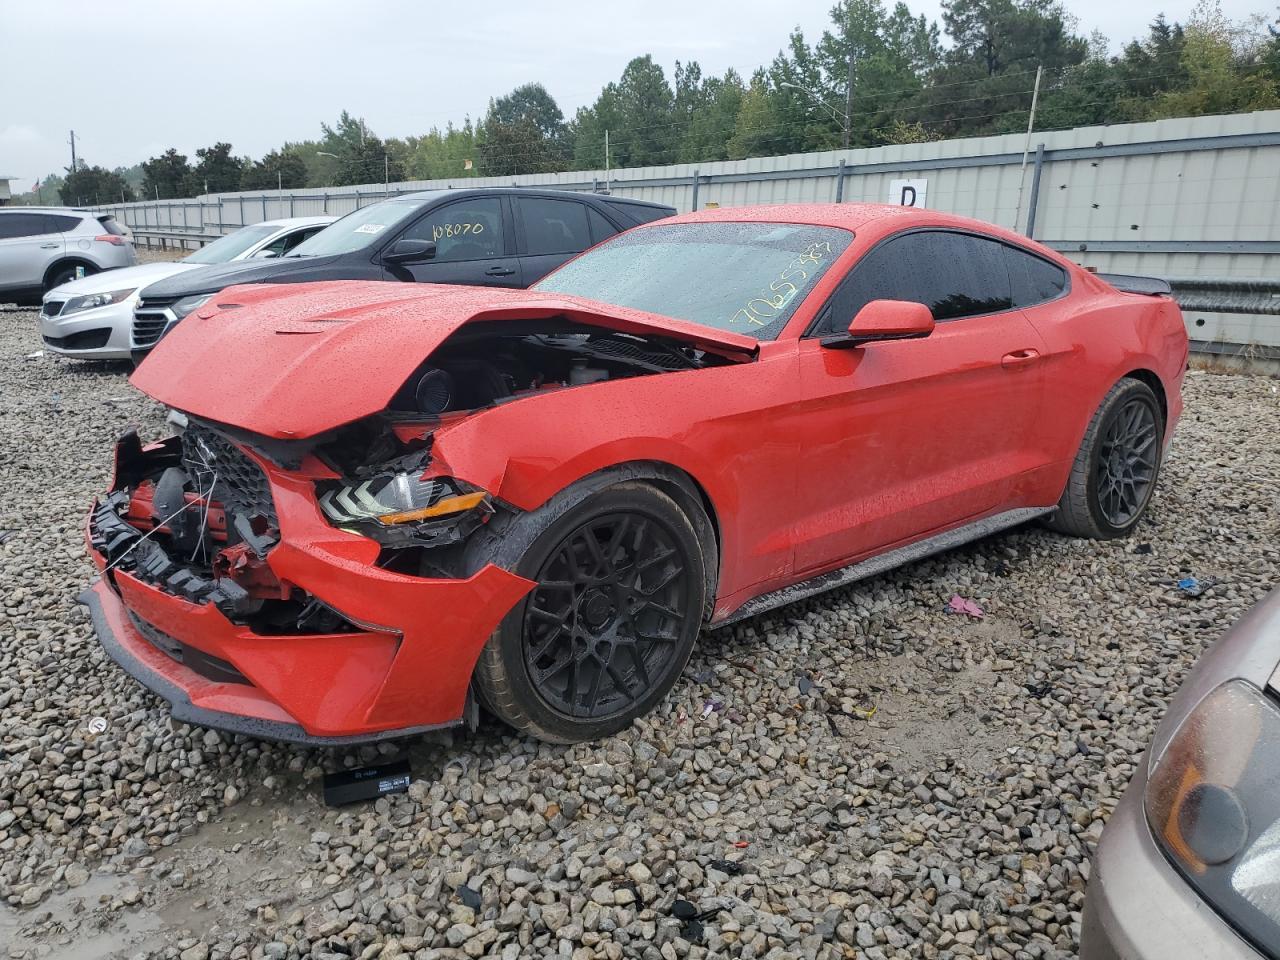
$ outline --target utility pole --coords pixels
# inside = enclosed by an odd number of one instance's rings
[[[1013,227],[1016,231],[1021,211],[1021,206],[1025,181],[1025,175],[1031,138],[1038,101],[1038,92],[1040,87],[1042,72],[1042,65],[1038,65],[1033,91],[1033,97],[1031,105],[1021,165],[1019,188]]]
[[[70,130],[70,136],[71,158],[71,171],[74,176],[77,170],[77,162],[75,136],[74,130]]]
[[[851,38],[850,37],[849,50],[849,58],[847,76],[847,85],[844,124],[843,147],[846,151],[850,148],[851,134],[851,125],[854,91],[855,65],[855,53]]]
[[[389,154],[384,152],[384,194],[389,197]]]
[[[606,128],[605,135],[605,193],[610,194],[610,132]]]

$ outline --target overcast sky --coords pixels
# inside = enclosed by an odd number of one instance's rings
[[[676,61],[699,60],[706,74],[734,67],[744,75],[773,57],[797,24],[812,43],[827,25],[832,0],[638,0],[444,4],[407,0],[180,0],[130,0],[126,3],[63,0],[55,3],[6,3],[0,18],[0,175],[16,176],[15,192],[69,165],[68,130],[76,130],[81,159],[108,167],[132,165],[174,145],[191,157],[197,147],[228,139],[238,155],[259,156],[285,141],[319,136],[321,121],[332,122],[343,108],[362,117],[379,136],[406,136],[484,112],[489,99],[527,81],[542,81],[569,117],[619,75],[630,57],[651,52],[669,73]],[[1101,29],[1115,50],[1140,33],[1157,10],[1185,21],[1194,0],[1169,0],[1163,3],[1066,0],[1083,33]],[[1225,13],[1233,19],[1275,10],[1270,0],[1222,0]],[[937,18],[940,0],[907,0],[914,11]]]

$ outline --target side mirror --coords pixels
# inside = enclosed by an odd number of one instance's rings
[[[382,257],[385,262],[394,263],[414,263],[428,260],[436,257],[437,247],[436,242],[418,239],[399,239],[391,247]]]
[[[820,342],[824,348],[855,348],[874,341],[913,339],[927,337],[934,331],[935,322],[929,307],[917,302],[882,299],[869,302],[857,314],[850,323],[846,334],[823,338]]]
[[[280,255],[274,250],[268,249],[264,249],[252,255],[251,259],[267,259],[276,258]]]

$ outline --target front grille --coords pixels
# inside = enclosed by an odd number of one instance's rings
[[[199,675],[214,682],[251,685],[250,681],[230,662],[206,653],[175,638],[129,611],[129,616],[134,626],[147,642],[174,661],[184,665]]]
[[[227,438],[204,426],[192,422],[182,435],[183,459],[193,484],[201,493],[213,488],[213,499],[220,502],[229,513],[263,518],[271,528],[279,528],[267,477],[257,463]]]
[[[154,346],[161,338],[173,319],[173,315],[169,308],[176,301],[164,300],[143,300],[135,308],[132,331],[132,342],[134,347],[147,348]]]
[[[42,309],[42,313],[48,317],[55,317],[59,315],[65,305],[66,301],[58,300],[51,300],[44,303]]]
[[[98,349],[106,346],[111,334],[111,328],[98,328],[90,330],[83,331],[64,337],[57,337],[43,336],[44,342],[54,348],[69,350],[79,350]]]

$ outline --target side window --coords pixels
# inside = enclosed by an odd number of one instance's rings
[[[578,253],[592,245],[586,206],[578,201],[527,197],[520,197],[517,201],[520,205],[524,226],[528,255]]]
[[[17,213],[5,213],[0,215],[0,239],[8,239],[39,236],[57,231],[52,229],[48,223],[49,218],[39,214]]]
[[[1055,299],[1065,291],[1067,284],[1067,273],[1061,267],[1033,254],[1006,245],[1005,253],[1011,284],[1014,306],[1029,307]]]
[[[258,251],[255,255],[259,257],[268,252],[272,253],[277,257],[283,256],[287,244],[290,239],[289,234],[278,238]]]
[[[588,207],[588,216],[590,225],[592,244],[599,243],[617,234],[619,230],[610,223],[606,218],[593,208]]]
[[[400,239],[419,239],[433,241],[437,244],[437,254],[432,262],[452,262],[493,258],[505,256],[505,247],[501,199],[494,197],[487,197],[459,201],[436,209],[414,223],[401,235]]]
[[[894,237],[878,245],[860,259],[832,299],[831,310],[822,327],[821,333],[842,332],[861,308],[875,299],[892,299],[925,303],[939,322],[1011,309],[1012,297],[1002,243],[965,234],[940,231],[922,231]]]
[[[304,241],[315,235],[322,227],[315,227],[292,232],[278,238],[270,244],[263,248],[263,251],[273,251],[278,258],[284,256]]]
[[[62,215],[45,215],[45,219],[50,222],[45,232],[70,232],[76,230],[83,221],[79,218]]]

